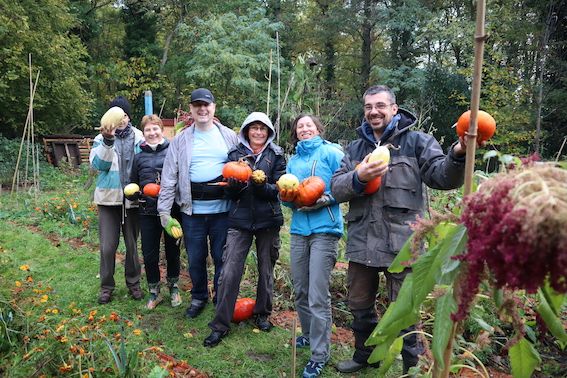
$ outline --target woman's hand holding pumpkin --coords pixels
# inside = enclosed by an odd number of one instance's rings
[[[227,181],[227,185],[229,189],[239,191],[243,189],[247,186],[248,182],[246,181],[241,181],[237,179],[233,178],[228,178]]]
[[[280,197],[281,201],[288,202],[293,202],[297,196],[298,191],[297,188],[293,188],[295,189],[280,189],[279,192]]]

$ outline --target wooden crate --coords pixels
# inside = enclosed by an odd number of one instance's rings
[[[43,138],[44,149],[48,162],[57,167],[61,162],[65,160],[69,162],[74,166],[78,166],[82,163],[88,163],[90,150],[92,141],[90,137],[76,136],[78,137],[52,135]]]

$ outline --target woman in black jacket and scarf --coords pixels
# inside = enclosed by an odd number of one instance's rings
[[[167,264],[167,281],[170,293],[172,307],[178,307],[182,302],[177,282],[179,278],[180,268],[180,250],[176,240],[163,230],[157,210],[157,197],[141,195],[139,212],[142,248],[144,263],[150,295],[146,308],[152,310],[164,299],[160,295],[160,279],[159,260],[161,236],[164,235],[165,252]],[[164,160],[166,156],[169,143],[163,136],[163,123],[157,115],[147,115],[142,118],[141,127],[146,141],[140,145],[142,151],[135,156],[131,177],[131,182],[138,183],[141,188],[151,183],[159,183]]]
[[[287,171],[283,149],[272,142],[275,136],[274,127],[266,114],[259,112],[252,112],[243,123],[239,135],[239,144],[231,149],[228,154],[229,161],[245,160],[253,170],[262,170],[265,174],[265,180],[258,182],[251,180],[247,182],[239,182],[230,178],[226,191],[227,195],[232,201],[229,213],[229,228],[223,256],[223,268],[219,281],[219,290],[215,317],[208,325],[213,331],[204,341],[205,346],[214,347],[228,334],[232,318],[246,259],[254,237],[255,238],[258,269],[258,279],[256,301],[254,312],[256,326],[263,331],[269,331],[272,325],[268,319],[272,309],[273,283],[273,269],[279,254],[280,240],[278,235],[283,222],[276,181]]]

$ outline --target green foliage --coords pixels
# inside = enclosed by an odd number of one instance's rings
[[[270,50],[275,59],[275,32],[279,26],[265,18],[263,10],[255,10],[246,15],[238,15],[231,13],[211,16],[205,19],[198,18],[193,21],[193,28],[182,34],[183,38],[193,45],[192,53],[186,63],[186,76],[195,87],[208,87],[215,94],[217,102],[217,114],[224,123],[231,126],[239,125],[250,111],[265,109],[267,86],[266,76],[269,70]]]
[[[87,81],[85,59],[88,53],[78,38],[68,34],[68,30],[76,24],[76,20],[69,12],[67,0],[51,0],[40,3],[26,0],[17,2],[3,2],[0,18],[0,39],[3,47],[0,51],[0,59],[3,63],[0,67],[0,96],[1,122],[13,136],[17,130],[22,129],[26,119],[30,97],[30,71],[28,65],[28,58],[31,53],[32,75],[34,83],[38,72],[40,73],[34,98],[34,123],[36,130],[42,133],[50,133],[56,131],[68,131],[75,127],[84,125],[91,110],[92,97],[83,86]]]
[[[541,363],[541,359],[539,355],[532,344],[523,337],[518,343],[511,347],[509,352],[512,371],[514,378],[530,378],[536,367]]]

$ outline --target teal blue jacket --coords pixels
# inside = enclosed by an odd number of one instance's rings
[[[135,154],[141,151],[140,144],[144,141],[143,134],[139,129],[132,127],[132,132],[125,138],[116,137],[112,140],[105,141],[101,133],[95,137],[89,158],[91,166],[99,171],[94,194],[94,203],[98,205],[115,206],[124,204],[126,208],[138,207],[138,201],[133,202],[124,198],[123,189],[129,182],[130,176]]]
[[[311,139],[298,142],[296,148],[296,152],[290,159],[287,166],[287,172],[296,176],[300,182],[306,178],[313,175],[322,178],[326,184],[325,193],[330,195],[331,183],[331,178],[333,174],[340,166],[341,161],[344,155],[340,146],[327,141],[318,136]],[[343,219],[338,203],[333,200],[330,205],[322,207],[318,209],[309,211],[298,211],[296,207],[292,203],[284,202],[285,205],[293,209],[290,233],[305,236],[316,234],[326,233],[336,235],[340,237],[343,233]]]

